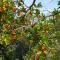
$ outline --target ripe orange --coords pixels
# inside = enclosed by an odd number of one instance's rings
[[[8,8],[9,6],[8,2],[7,4],[6,2],[5,7]]]
[[[14,6],[12,11],[15,12],[16,12],[17,8],[15,7]]]
[[[2,14],[3,10],[0,6],[0,14],[1,12]]]
[[[3,7],[3,10],[6,11],[6,7]]]
[[[5,28],[9,30],[11,27],[8,23],[7,25],[6,23]]]
[[[42,50],[45,51],[46,49],[46,47],[42,46]]]

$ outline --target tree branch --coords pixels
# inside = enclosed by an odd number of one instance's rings
[[[27,10],[30,10],[33,5],[34,5],[36,0],[33,0],[33,2],[31,6],[30,7],[26,6],[23,0],[22,0],[23,4],[30,9]],[[26,10],[26,12],[27,12],[27,11]]]

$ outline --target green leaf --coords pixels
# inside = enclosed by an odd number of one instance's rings
[[[44,42],[47,46],[48,44],[48,37],[44,35],[42,37],[43,44]]]
[[[43,58],[41,55],[40,60],[45,60],[44,57]]]
[[[40,13],[40,12],[37,8],[36,10],[36,15],[37,17]]]
[[[33,39],[32,34],[28,34],[27,37],[28,40],[32,40]]]
[[[41,2],[39,2],[37,6],[38,7],[42,7]]]
[[[60,1],[58,1],[58,5],[60,5]]]
[[[57,31],[56,33],[56,37],[60,42],[60,31]]]
[[[0,29],[4,28],[3,27],[3,24],[0,24]]]
[[[0,2],[0,7],[4,5],[2,4],[4,3]]]

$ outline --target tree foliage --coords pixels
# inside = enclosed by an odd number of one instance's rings
[[[1,53],[4,57],[6,60],[14,60],[18,58],[18,59],[23,60],[23,59],[26,60],[46,60],[44,59],[49,60],[49,59],[52,60],[57,60],[58,57],[58,60],[60,60],[60,54],[58,54],[60,50],[59,51],[60,47],[60,40],[59,42],[60,38],[60,14],[58,9],[54,9],[54,11],[50,14],[53,14],[47,17],[42,13],[42,15],[40,9],[42,7],[41,3],[38,3],[36,6],[35,1],[37,0],[34,0],[32,4],[28,9],[26,7],[28,6],[25,5],[23,0],[13,1],[15,0],[1,0],[0,3],[0,43],[2,46],[0,47],[1,49],[4,45],[5,49],[4,47],[5,50],[1,52],[5,52],[5,54]]]

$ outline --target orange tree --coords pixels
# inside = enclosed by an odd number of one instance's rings
[[[42,60],[49,59],[47,60],[51,59],[49,58],[55,56],[55,54],[57,50],[57,48],[59,45],[58,41],[60,38],[59,22],[60,17],[58,16],[60,16],[58,11],[56,10],[55,9],[52,13],[52,16],[54,16],[54,19],[50,18],[52,19],[47,18],[49,19],[46,19],[46,16],[40,13],[40,9],[38,8],[42,7],[41,4],[42,3],[35,4],[35,0],[33,2],[31,6],[29,7],[26,6],[24,2],[24,0],[16,0],[18,1],[14,0],[1,0],[0,3],[0,44],[4,45],[5,46],[7,51],[6,50],[6,55],[8,58],[8,60],[10,59],[11,60],[15,60],[13,59],[20,58],[18,59],[22,60],[21,58],[21,54],[25,60],[40,60],[38,59]],[[24,51],[25,55],[25,57],[23,53],[22,54],[21,51]],[[27,49],[28,52],[26,54],[25,51]],[[28,50],[26,47],[28,46]],[[18,57],[15,56],[17,55]],[[22,41],[22,45],[21,43]]]
[[[38,16],[40,13],[40,12],[37,7],[41,6],[40,2],[38,5],[35,5],[35,0],[34,0],[32,4],[29,8],[29,9],[26,10],[25,5],[23,1],[24,0],[19,0],[17,4],[17,1],[13,0],[1,0],[0,3],[0,44],[1,44],[6,47],[7,52],[6,53],[6,54],[10,59],[11,60],[10,56],[12,56],[11,53],[14,53],[12,52],[16,50],[13,48],[11,50],[10,46],[14,47],[12,45],[16,43],[16,41],[25,41],[23,42],[29,45],[30,45],[30,40],[34,41],[33,40],[32,34],[29,34],[33,32],[32,31],[34,32],[33,36],[35,34],[36,35],[33,28],[31,27],[34,27],[35,23],[34,24],[32,23],[31,25],[31,21],[35,19],[34,18]],[[22,47],[21,45],[20,49]],[[35,37],[34,39],[36,40]],[[19,52],[21,52],[20,50]],[[16,46],[15,47],[16,49]],[[6,59],[6,56],[5,57]]]

